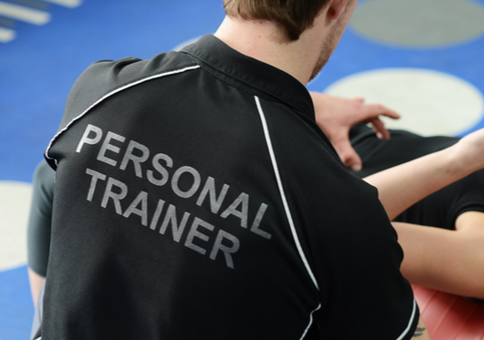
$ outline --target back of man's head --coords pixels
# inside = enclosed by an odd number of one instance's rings
[[[331,0],[224,0],[223,4],[227,15],[234,17],[239,16],[246,20],[268,20],[276,22],[283,28],[284,35],[282,38],[283,42],[289,42],[298,40],[301,34],[307,29],[312,27],[315,19],[320,12]]]

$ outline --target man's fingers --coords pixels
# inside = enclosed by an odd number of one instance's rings
[[[362,162],[360,158],[357,153],[353,150],[353,152],[349,155],[347,157],[344,162],[344,163],[346,166],[354,171],[360,171],[362,168]]]
[[[379,104],[365,104],[363,107],[363,114],[369,118],[377,117],[381,115],[386,116],[393,119],[397,119],[401,117],[398,113]]]
[[[345,165],[355,171],[359,171],[362,167],[362,162],[360,157],[352,147],[349,141],[341,141],[334,146],[340,158]]]
[[[372,125],[373,129],[377,134],[380,139],[390,139],[390,137],[391,137],[389,132],[386,128],[383,122],[378,118],[375,118],[369,121]]]

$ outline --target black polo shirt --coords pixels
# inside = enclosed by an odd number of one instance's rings
[[[53,220],[52,246],[44,302],[43,339],[408,339],[413,335],[419,316],[410,286],[398,271],[403,255],[396,236],[378,200],[376,190],[348,172],[315,122],[312,101],[305,87],[286,73],[234,51],[213,36],[207,36],[182,51],[162,54],[145,61],[133,58],[95,63],[82,74],[71,90],[61,127],[46,151],[46,157],[57,170]]]

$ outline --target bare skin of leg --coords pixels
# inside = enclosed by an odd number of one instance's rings
[[[484,299],[484,213],[471,211],[461,214],[456,221],[456,230],[448,230],[397,222],[393,223],[399,237],[399,242],[403,249],[405,254],[401,269],[404,276],[412,283],[462,296]]]
[[[45,281],[45,278],[36,273],[29,267],[28,270],[31,292],[33,300],[34,305],[36,308],[37,304],[39,295],[43,285]]]

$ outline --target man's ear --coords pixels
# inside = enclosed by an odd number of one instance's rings
[[[347,5],[349,0],[332,0],[329,6],[327,13],[329,19],[334,20],[338,19],[342,13],[343,13]]]

